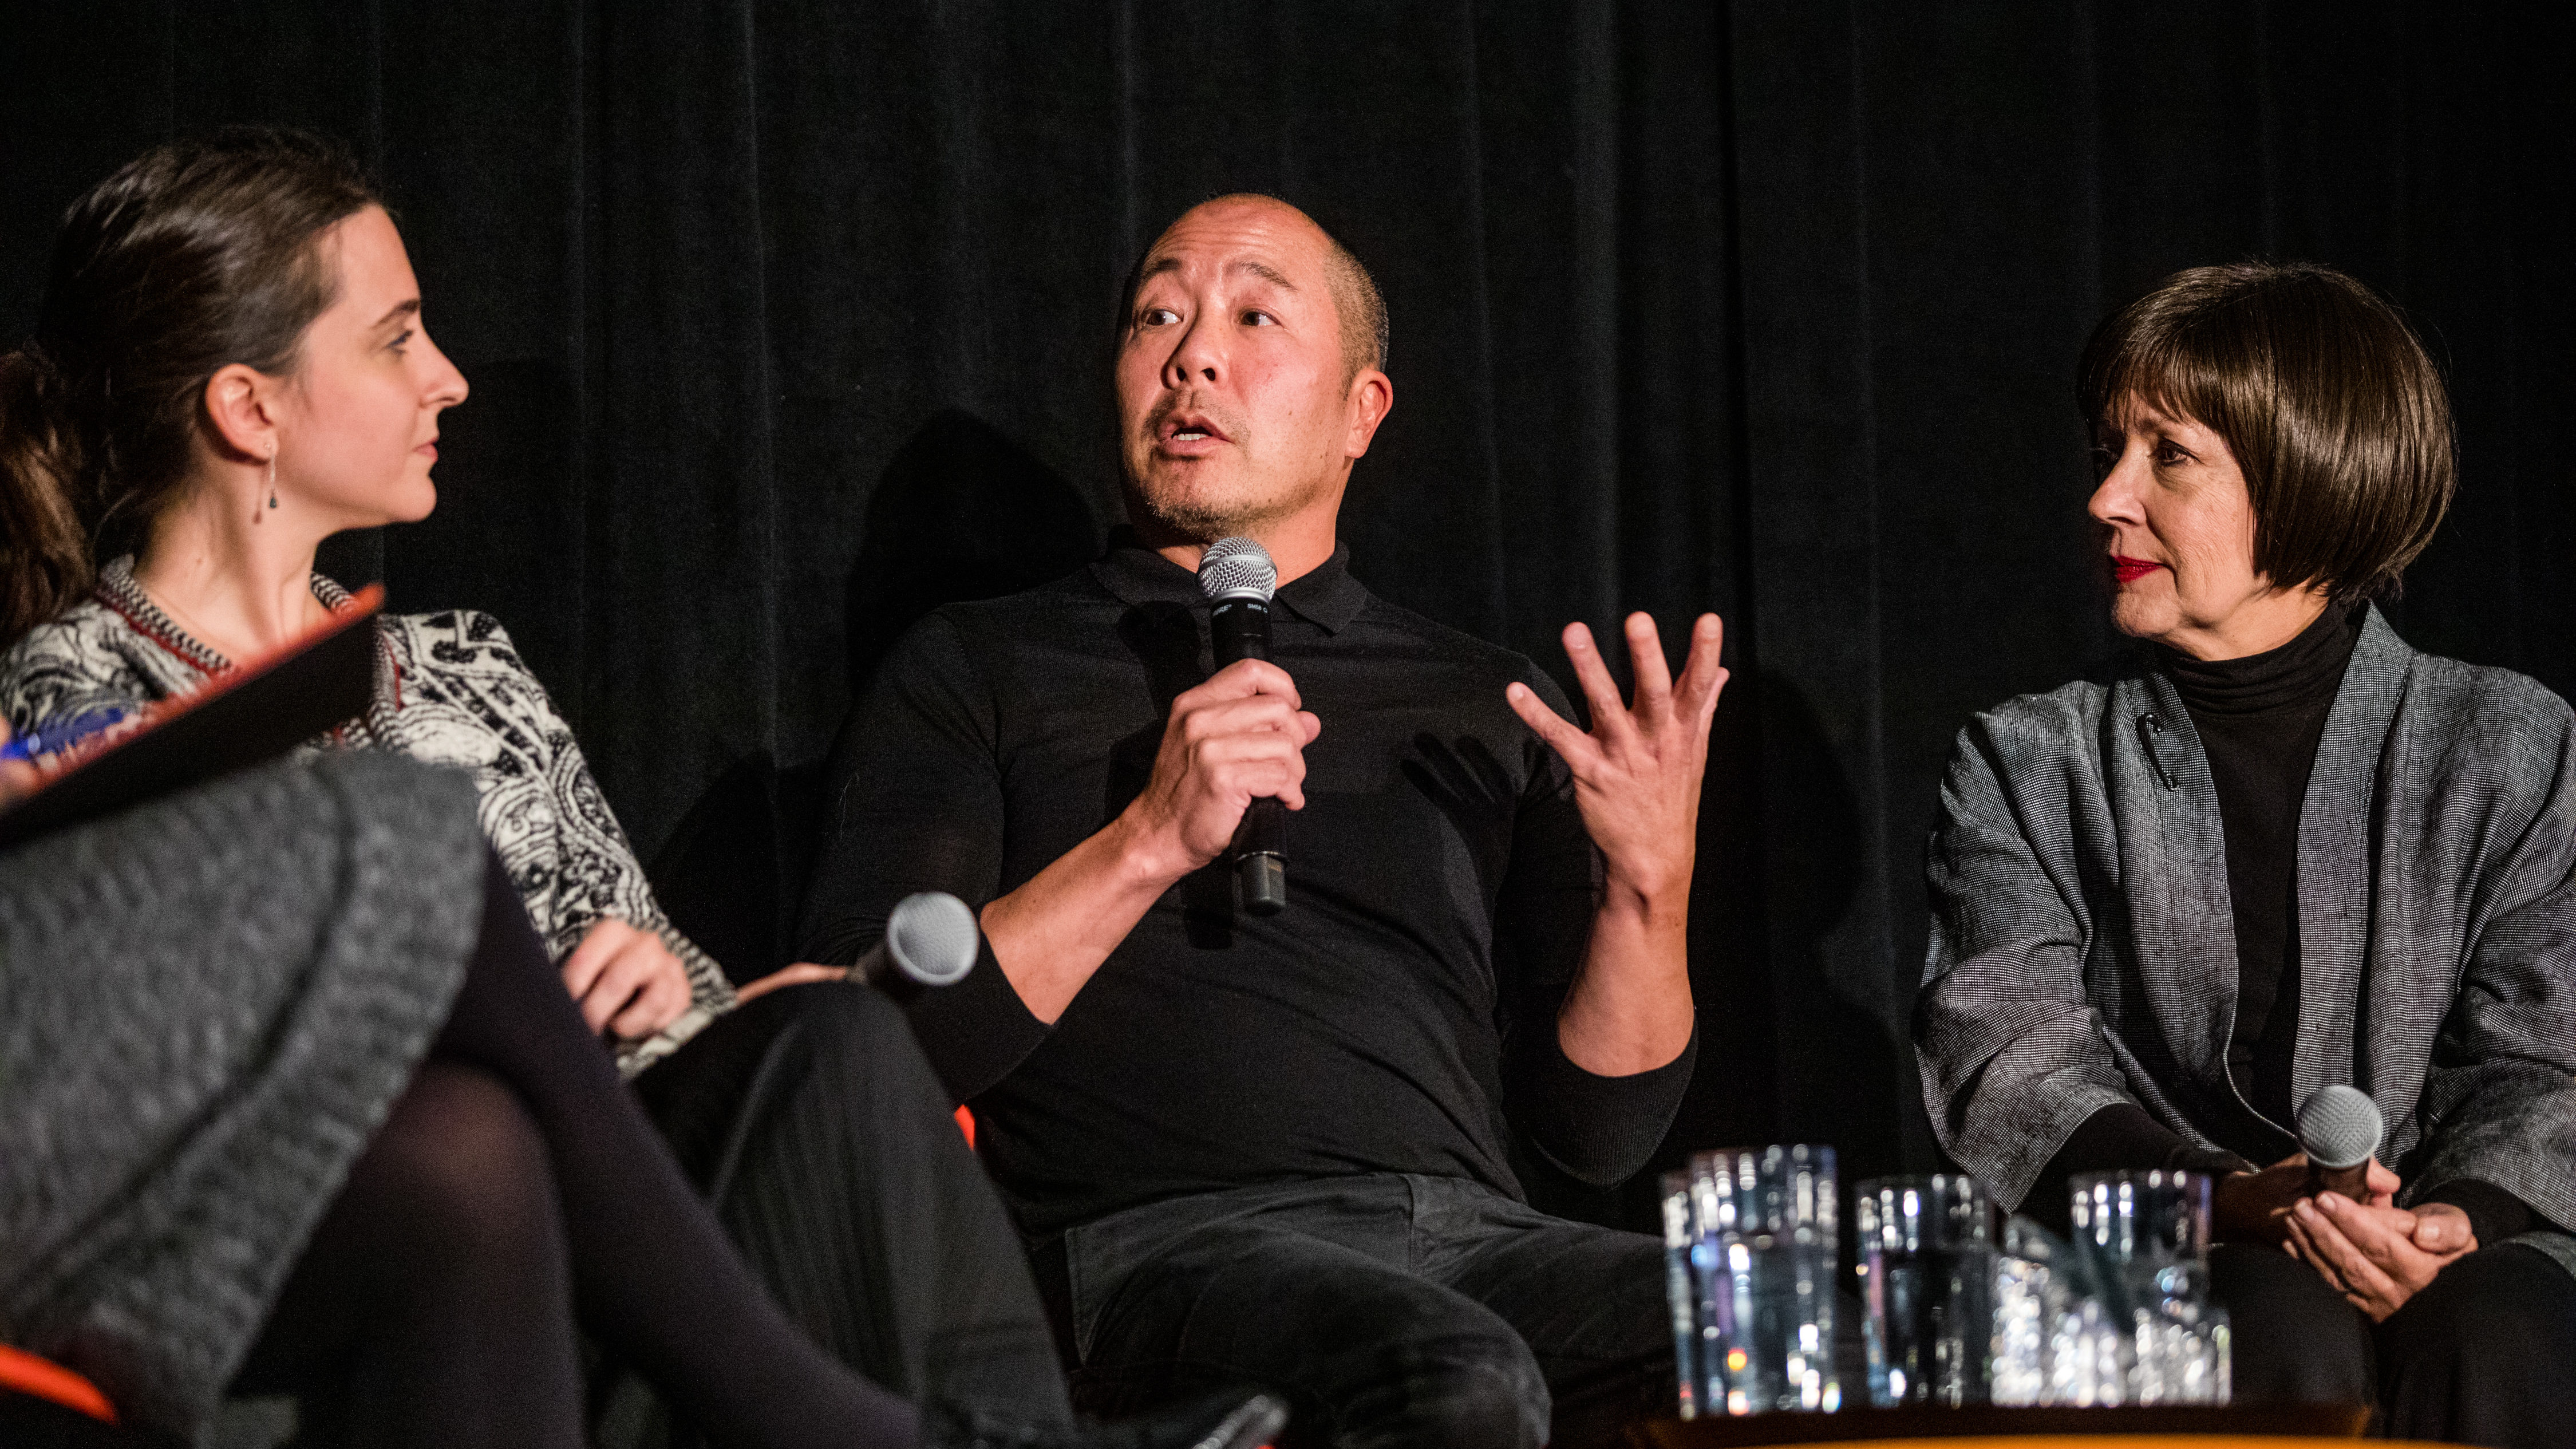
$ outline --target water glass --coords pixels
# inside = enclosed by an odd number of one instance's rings
[[[1740,1415],[1777,1411],[1836,1411],[1842,1400],[1834,1363],[1833,1302],[1838,1259],[1836,1170],[1833,1149],[1813,1144],[1704,1152],[1693,1159],[1691,1184],[1700,1246],[1707,1250],[1706,1266],[1699,1270],[1699,1318],[1707,1411]]]
[[[1977,1180],[1962,1174],[1877,1178],[1855,1188],[1855,1209],[1866,1310],[1865,1333],[1871,1403],[1879,1407],[1932,1403],[1955,1405],[1987,1403],[1989,1359],[1994,1350],[1996,1253],[1993,1202]]]
[[[1668,1300],[1675,1351],[1678,1418],[1692,1419],[1698,1416],[1706,1375],[1700,1343],[1698,1268],[1693,1259],[1700,1243],[1689,1172],[1679,1171],[1662,1173],[1660,1201],[1666,1246]]]
[[[2142,1404],[2227,1402],[2230,1395],[2231,1328],[2224,1310],[2209,1297],[2208,1251],[2211,1239],[2211,1179],[2197,1173],[2117,1172],[2078,1175],[2072,1182],[2071,1215],[2077,1252],[2088,1257],[2098,1281],[2105,1317],[2126,1328],[2122,1343],[2124,1401]]]
[[[2076,1249],[2090,1258],[2110,1308],[2123,1317],[2140,1310],[2155,1311],[2171,1303],[2206,1302],[2211,1231],[2211,1179],[2199,1173],[2152,1171],[2085,1173],[2072,1178],[2070,1212]]]

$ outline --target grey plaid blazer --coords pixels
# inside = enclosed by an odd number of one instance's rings
[[[2371,610],[2326,723],[2300,820],[2297,867],[2300,949],[2296,1098],[2337,1082],[2369,1091],[2390,1123],[2383,1157],[2407,1180],[2404,1202],[2461,1177],[2497,1184],[2561,1227],[2576,1227],[2576,803],[2576,717],[2559,697],[2520,675],[2417,653]],[[2014,1204],[2080,1123],[2104,1105],[2132,1101],[2193,1142],[2215,1146],[2201,1124],[2252,1119],[2225,1070],[2236,992],[2235,947],[2219,807],[2205,756],[2175,688],[2142,657],[2113,678],[2011,700],[1963,729],[1943,784],[1927,869],[1933,927],[1914,1027],[1925,1094],[1942,1146]],[[2277,1156],[2297,1150],[2284,1127]]]

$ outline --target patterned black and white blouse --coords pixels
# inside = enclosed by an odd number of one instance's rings
[[[478,789],[480,822],[554,959],[562,960],[598,921],[609,916],[658,935],[684,965],[692,986],[692,1007],[659,1035],[620,1050],[620,1067],[630,1076],[677,1047],[736,1002],[721,967],[673,927],[658,905],[635,853],[605,801],[566,722],[494,617],[475,610],[380,617],[376,694],[365,716],[311,746],[383,749],[469,771]],[[187,694],[233,666],[180,628],[134,582],[129,558],[104,567],[92,597],[27,635],[0,658],[0,712],[20,734],[52,718]],[[351,601],[346,590],[316,573],[313,592],[335,610]]]

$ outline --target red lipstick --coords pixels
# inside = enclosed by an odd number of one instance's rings
[[[2122,583],[2134,582],[2163,566],[2153,562],[2119,555],[2111,555],[2110,560],[2115,577]]]

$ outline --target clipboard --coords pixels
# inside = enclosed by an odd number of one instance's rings
[[[382,587],[370,584],[324,627],[216,678],[195,692],[146,707],[140,726],[67,767],[0,813],[0,851],[275,758],[364,714],[373,696]]]

